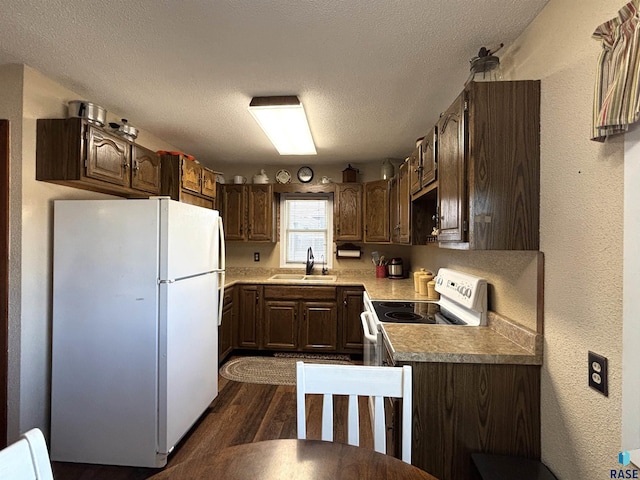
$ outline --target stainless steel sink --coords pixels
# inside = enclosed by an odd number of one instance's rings
[[[331,282],[335,282],[338,276],[334,275],[315,275],[293,274],[276,274],[272,276],[267,280],[276,280],[299,281],[305,283],[315,282],[316,283]]]

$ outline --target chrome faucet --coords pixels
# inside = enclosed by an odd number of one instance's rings
[[[306,275],[311,275],[314,265],[314,258],[313,254],[312,249],[310,246],[307,251],[306,271]]]

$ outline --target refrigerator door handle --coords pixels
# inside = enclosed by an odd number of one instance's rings
[[[218,295],[219,295],[218,300],[218,326],[222,325],[222,317],[224,298],[224,293],[225,273],[223,270],[222,272],[218,272],[220,276],[219,278]]]
[[[224,228],[222,218],[218,216],[218,230],[220,239],[220,243],[218,251],[219,251],[219,259],[218,268],[224,271],[226,268],[226,250]]]
[[[219,269],[218,298],[218,326],[222,325],[222,317],[224,298],[225,275],[226,261],[226,251],[224,230],[222,218],[218,216],[218,228],[220,239],[219,254],[220,256],[218,265]]]

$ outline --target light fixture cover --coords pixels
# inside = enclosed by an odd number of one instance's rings
[[[316,155],[316,151],[304,109],[297,96],[277,96],[273,97],[254,97],[249,106],[249,111],[278,151],[280,155]]]

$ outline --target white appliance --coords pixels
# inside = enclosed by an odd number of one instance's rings
[[[57,461],[152,467],[163,467],[171,451],[218,394],[218,334],[224,282],[224,237],[221,220],[217,211],[156,197],[142,200],[67,200],[54,202],[54,219],[51,432],[51,459]]]
[[[485,279],[447,268],[441,268],[436,278],[436,291],[440,293],[440,300],[434,301],[394,300],[372,301],[365,291],[364,296],[364,310],[361,314],[364,334],[363,361],[364,365],[383,365],[383,337],[379,329],[383,323],[410,323],[461,326],[485,326],[487,319],[487,283]]]

